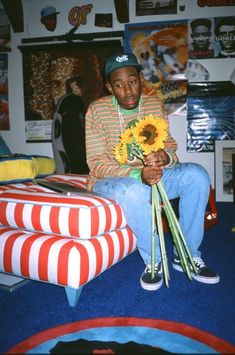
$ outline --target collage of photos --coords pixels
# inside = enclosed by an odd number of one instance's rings
[[[200,18],[189,20],[150,22],[135,24],[127,24],[125,28],[125,51],[134,53],[143,68],[144,81],[143,90],[145,94],[158,96],[164,104],[168,114],[182,113],[187,115],[187,151],[192,152],[213,152],[215,148],[215,140],[235,139],[235,84],[229,81],[223,82],[210,82],[210,74],[204,65],[203,59],[217,60],[217,58],[235,58],[235,17],[221,17],[217,18]]]

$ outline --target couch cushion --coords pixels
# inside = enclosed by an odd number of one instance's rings
[[[54,173],[56,168],[55,162],[52,158],[44,156],[35,155],[33,156],[21,154],[14,154],[12,155],[0,155],[0,184],[6,184],[31,180],[37,177],[42,177]]]
[[[126,226],[126,221],[121,207],[112,200],[97,196],[85,196],[87,195],[68,196],[52,192],[48,192],[44,191],[40,192],[25,191],[20,189],[10,189],[3,191],[0,195],[0,224],[2,225],[34,231],[77,237],[86,239],[112,231]]]
[[[136,249],[136,239],[131,230],[127,227],[123,229],[104,234],[98,237],[87,240],[39,233],[34,233],[13,229],[9,227],[0,227],[0,271],[14,274],[15,275],[63,286],[68,286],[75,289],[85,284],[132,252]]]

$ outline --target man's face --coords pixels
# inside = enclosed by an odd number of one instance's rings
[[[233,52],[235,49],[235,25],[222,25],[220,28],[219,39],[221,46],[221,48],[229,52]]]
[[[132,109],[138,107],[139,100],[141,93],[141,81],[139,73],[135,67],[122,67],[124,68],[117,69],[111,73],[110,78],[110,82],[106,83],[106,85],[111,94],[115,96],[121,108],[128,109]]]
[[[57,25],[57,16],[56,14],[52,14],[54,15],[47,16],[42,19],[41,18],[41,22],[45,27],[48,31],[54,31]]]
[[[211,34],[207,27],[203,25],[196,26],[192,34],[192,37],[194,41],[194,44],[197,49],[207,49],[209,44],[210,36]]]

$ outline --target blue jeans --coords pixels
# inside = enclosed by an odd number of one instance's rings
[[[164,169],[162,179],[169,200],[174,199],[179,197],[179,221],[181,229],[191,253],[193,257],[200,256],[199,248],[203,238],[204,232],[204,218],[209,196],[210,186],[210,179],[208,173],[202,166],[192,163],[181,163],[172,168]],[[131,177],[109,177],[96,182],[93,190],[102,196],[115,200],[122,208],[128,224],[137,238],[137,247],[142,258],[145,264],[151,264],[151,238],[152,232],[151,213],[151,205],[150,201],[151,195],[151,187]],[[156,262],[161,260],[159,245],[156,241],[155,258]]]

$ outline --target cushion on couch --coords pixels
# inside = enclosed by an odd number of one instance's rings
[[[48,192],[48,189],[40,187],[41,192],[27,191],[24,189],[11,189],[3,190],[0,194],[0,224],[2,225],[34,231],[77,237],[86,239],[112,231],[116,229],[124,228],[127,224],[121,207],[112,200],[97,196],[88,196],[84,195],[70,196],[63,195],[52,191]],[[72,181],[76,181],[75,177]],[[50,177],[47,179],[54,179]]]
[[[38,233],[32,233],[7,227],[0,227],[0,271],[14,274],[15,275],[63,286],[68,286],[75,289],[85,284],[122,259],[136,249],[136,239],[129,227],[114,231],[88,240]]]
[[[31,180],[37,177],[42,177],[54,173],[56,168],[55,161],[53,158],[43,156],[35,155],[13,154],[8,155],[0,155],[0,184],[6,184]]]

